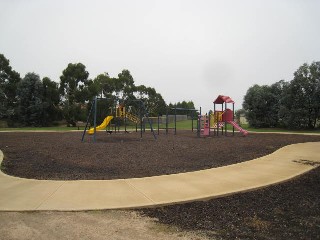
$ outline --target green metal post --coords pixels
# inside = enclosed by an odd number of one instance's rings
[[[234,108],[235,104],[233,102],[233,122],[234,120]],[[235,129],[233,125],[233,137],[235,133]]]
[[[201,114],[202,109],[200,106],[200,113],[198,117],[198,125],[197,134],[199,138],[201,134],[200,135],[201,131],[201,116],[202,112]]]
[[[192,132],[194,132],[194,111],[192,111],[192,117],[191,115],[192,119]]]
[[[95,144],[96,140],[96,129],[97,123],[96,125],[97,117],[97,97],[95,97],[94,110],[94,132],[93,141]]]
[[[159,130],[160,126],[160,122],[159,124],[160,119],[160,115],[158,113],[158,125],[157,123],[158,127],[157,125],[158,129],[158,136],[160,132],[159,133],[160,128]]]
[[[84,140],[84,137],[89,124],[90,116],[91,116],[94,105],[94,98],[88,115],[85,128],[82,136],[81,142],[85,141]]]
[[[176,119],[176,105],[175,107],[175,113],[174,117],[175,115],[174,119],[174,123],[175,133],[174,133],[176,136],[177,132]]]

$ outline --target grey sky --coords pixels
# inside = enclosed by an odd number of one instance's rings
[[[320,60],[320,1],[304,0],[227,1],[199,0],[190,1],[164,0],[119,0],[115,1],[81,0],[0,0],[0,51],[10,60],[11,66],[23,76],[28,72],[38,73],[42,77],[47,76],[58,82],[63,69],[70,63],[82,62],[86,67],[92,79],[101,73],[106,72],[115,77],[123,69],[128,69],[133,76],[137,85],[142,84],[153,87],[162,94],[167,103],[185,100],[194,100],[196,107],[202,106],[206,111],[213,108],[212,101],[220,94],[228,95],[236,101],[236,108],[241,108],[242,101],[247,89],[254,84],[271,84],[282,79],[291,80],[294,72],[302,63]]]

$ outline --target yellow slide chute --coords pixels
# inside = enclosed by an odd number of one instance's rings
[[[107,116],[102,123],[101,125],[100,123],[100,125],[96,127],[96,131],[101,130],[107,127],[110,122],[113,118],[113,116]],[[88,131],[89,134],[94,134],[94,128],[90,128]]]

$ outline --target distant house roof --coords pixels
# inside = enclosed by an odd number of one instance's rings
[[[234,103],[234,101],[228,96],[220,95],[212,102],[216,104],[229,103]]]

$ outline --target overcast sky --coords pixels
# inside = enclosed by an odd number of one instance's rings
[[[12,67],[23,76],[28,72],[36,72],[41,78],[46,76],[57,82],[67,64],[80,62],[85,65],[92,79],[101,73],[108,72],[110,76],[115,76],[124,69],[129,69],[137,85],[143,84],[154,88],[161,93],[167,103],[185,100],[193,100],[197,108],[202,106],[206,111],[213,108],[212,102],[219,94],[228,95],[236,101],[236,109],[241,108],[243,98],[248,88],[254,84],[271,84],[282,79],[289,81],[293,78],[294,71],[305,62],[320,61],[320,1],[314,0],[277,0],[225,1],[203,0],[158,0],[89,0],[0,0],[0,52],[8,58]]]

